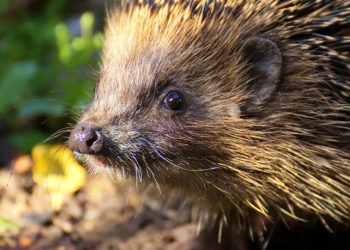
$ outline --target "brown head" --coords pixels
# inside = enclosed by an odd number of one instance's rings
[[[331,17],[333,8],[347,5],[345,0],[326,8],[326,3],[304,4],[294,1],[251,1],[230,0],[225,3],[208,1],[193,2],[181,1],[150,2],[126,5],[123,10],[115,12],[108,20],[102,66],[92,102],[84,111],[69,139],[69,145],[86,166],[94,170],[101,170],[124,176],[134,176],[138,182],[154,183],[162,187],[175,189],[218,214],[234,214],[248,218],[251,213],[259,212],[267,216],[278,216],[283,213],[295,217],[305,214],[314,214],[341,220],[350,215],[350,122],[348,116],[350,108],[346,100],[343,82],[349,80],[349,73],[340,73],[337,67],[332,67],[330,56],[320,57],[322,49],[334,46],[336,42],[324,40],[323,34],[310,36],[320,30],[320,23],[326,11]],[[349,53],[338,45],[334,57],[349,67]],[[332,25],[336,27],[350,23],[341,18],[342,13],[334,11],[338,18]]]

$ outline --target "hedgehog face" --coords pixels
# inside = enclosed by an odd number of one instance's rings
[[[131,71],[127,77],[108,81],[108,73],[102,75],[100,83],[96,86],[94,99],[83,115],[80,121],[71,134],[69,142],[71,147],[87,165],[96,168],[119,170],[141,179],[146,175],[148,179],[154,175],[167,175],[167,171],[171,173],[179,171],[178,164],[183,168],[195,169],[198,165],[186,166],[187,157],[194,158],[187,154],[188,148],[196,145],[193,133],[198,133],[198,123],[204,123],[207,119],[210,103],[200,95],[182,79],[156,74],[147,70],[138,63],[138,67]],[[127,84],[118,84],[127,81],[134,83],[132,88]],[[140,86],[134,86],[142,82]]]
[[[218,180],[216,175],[228,175],[232,178],[237,178],[237,183],[232,184],[234,190],[240,181],[240,177],[228,170],[227,166],[236,167],[238,171],[253,172],[248,164],[240,159],[247,159],[245,149],[251,144],[256,148],[254,135],[249,132],[252,125],[240,117],[241,107],[248,112],[243,103],[252,107],[270,96],[278,82],[274,77],[279,77],[279,70],[275,71],[269,68],[276,65],[280,67],[281,63],[275,61],[275,54],[280,61],[279,51],[271,41],[259,38],[252,38],[244,43],[244,48],[241,53],[254,71],[255,75],[261,74],[260,78],[254,82],[257,86],[251,86],[249,91],[257,93],[256,98],[241,98],[238,92],[232,91],[235,85],[227,87],[224,82],[229,81],[232,77],[222,79],[205,76],[219,76],[220,72],[202,72],[203,67],[194,67],[188,64],[177,68],[184,56],[180,53],[170,53],[157,49],[129,54],[129,56],[106,58],[102,67],[100,81],[95,88],[95,95],[90,105],[84,112],[77,126],[71,133],[69,145],[76,153],[77,158],[93,171],[106,172],[123,177],[134,176],[137,182],[151,182],[186,191],[187,195],[203,198],[210,203],[219,196],[217,187],[225,178]],[[272,52],[263,54],[255,59],[249,54],[251,49],[258,54],[260,44],[265,44],[264,50],[269,47]],[[231,192],[238,196],[246,196],[247,190],[240,188]],[[197,193],[200,189],[207,192]],[[237,200],[237,207],[241,206]]]
[[[139,182],[147,182],[162,183],[166,186],[184,190],[188,194],[210,201],[225,195],[218,191],[226,173],[229,179],[238,178],[232,184],[232,193],[238,197],[254,192],[242,188],[236,189],[243,178],[231,171],[230,167],[250,178],[263,171],[252,169],[255,159],[260,157],[256,146],[259,133],[252,129],[254,123],[241,118],[241,110],[247,115],[255,112],[264,102],[272,97],[278,85],[282,63],[281,55],[276,44],[268,39],[253,36],[240,38],[230,44],[220,36],[215,36],[216,27],[209,24],[196,27],[196,34],[191,33],[183,38],[183,34],[194,28],[189,25],[181,27],[171,26],[163,16],[153,19],[141,15],[133,16],[112,23],[107,30],[104,57],[99,81],[95,88],[95,94],[91,103],[83,113],[76,127],[72,130],[69,140],[70,147],[81,161],[93,171],[106,172],[124,177],[133,176]],[[164,23],[170,26],[160,34],[155,34],[153,27]],[[146,28],[133,27],[135,23],[144,24]],[[134,22],[124,23],[129,18]],[[246,152],[255,152],[249,157]],[[218,174],[222,176],[222,180],[217,179]],[[240,206],[237,198],[236,207]]]

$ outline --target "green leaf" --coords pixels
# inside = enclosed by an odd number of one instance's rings
[[[100,49],[103,47],[104,39],[104,35],[101,33],[96,33],[93,37],[93,44],[95,48]]]
[[[22,226],[11,221],[1,216],[0,217],[0,234],[1,234],[7,231],[13,230],[17,230],[21,228]]]
[[[0,115],[7,111],[6,109],[17,102],[20,98],[23,93],[30,88],[30,81],[39,68],[35,62],[26,62],[21,62],[11,65],[0,80]]]
[[[34,99],[26,101],[21,104],[19,108],[19,115],[24,119],[40,115],[55,116],[64,114],[65,109],[63,104],[58,102],[54,100],[44,98],[42,99]]]
[[[93,32],[94,18],[94,14],[90,12],[86,12],[81,16],[80,20],[81,32],[81,36],[84,37],[91,37]]]
[[[39,131],[35,130],[31,130],[29,131],[16,133],[8,137],[8,140],[15,145],[20,148],[22,152],[29,152],[30,149],[35,145],[39,143],[41,143],[46,139],[48,138],[48,135]]]
[[[73,47],[76,51],[80,51],[83,50],[87,48],[87,40],[82,37],[77,37],[73,39],[72,44],[72,49]]]
[[[70,38],[71,40],[70,35],[67,27],[64,23],[60,23],[55,26],[55,30],[56,40],[57,44],[60,49],[68,44],[69,44]]]

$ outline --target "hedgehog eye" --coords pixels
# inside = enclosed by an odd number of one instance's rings
[[[165,97],[163,101],[167,109],[177,111],[182,109],[183,107],[183,102],[184,104],[183,98],[180,93],[179,93],[175,91],[170,91]]]

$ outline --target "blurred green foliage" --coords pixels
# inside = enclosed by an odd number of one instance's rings
[[[4,233],[5,231],[16,230],[20,229],[21,227],[20,225],[13,222],[1,216],[0,217],[0,235]]]
[[[64,8],[69,4],[69,0],[50,0],[40,7],[40,11],[34,11],[18,7],[14,15],[1,17],[0,28],[0,119],[12,131],[5,137],[23,151],[27,151],[34,145],[42,141],[55,131],[67,125],[68,122],[72,122],[72,118],[77,112],[77,108],[87,103],[89,94],[94,86],[93,68],[96,72],[99,56],[99,51],[102,47],[103,37],[101,33],[94,33],[94,15],[88,11],[80,16],[80,27],[81,31],[79,36],[73,37],[64,21],[71,17],[63,16]],[[2,0],[0,4],[0,16],[14,6],[10,0]]]

